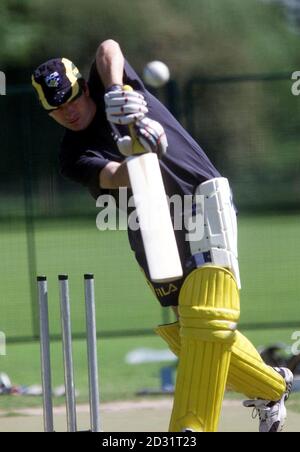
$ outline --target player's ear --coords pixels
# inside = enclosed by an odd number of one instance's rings
[[[83,91],[86,95],[88,97],[90,97],[90,92],[88,84],[86,80],[82,79],[80,82],[80,86]]]

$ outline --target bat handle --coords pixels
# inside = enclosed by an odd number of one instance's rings
[[[133,143],[134,154],[143,154],[146,152],[144,148],[140,143],[137,138],[134,128],[133,124],[129,124],[128,127],[129,133],[132,139]],[[133,91],[133,88],[129,85],[123,85],[123,87],[122,87],[124,91]]]
[[[146,151],[139,141],[136,135],[133,124],[130,124],[126,126],[124,125],[118,125],[111,123],[111,127],[113,132],[115,136],[119,138],[129,134],[132,139],[133,155],[140,155],[145,153]],[[122,89],[125,91],[133,91],[133,88],[129,85],[123,85]]]

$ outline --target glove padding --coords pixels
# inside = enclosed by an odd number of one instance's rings
[[[107,120],[115,124],[127,125],[139,120],[143,119],[148,112],[147,104],[143,95],[134,90],[130,91],[128,90],[124,90],[120,85],[119,89],[114,89],[106,93],[104,97],[105,102],[106,106],[106,112]]]
[[[160,159],[166,154],[168,145],[167,138],[163,127],[158,122],[145,117],[143,120],[136,121],[134,125],[130,126],[130,130],[131,136],[127,135],[117,140],[117,144],[120,152],[126,156],[135,155],[152,152],[157,154]]]

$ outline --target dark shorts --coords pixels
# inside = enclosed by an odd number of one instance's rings
[[[181,288],[187,276],[196,268],[206,263],[210,263],[210,257],[209,253],[205,253],[187,257],[185,259],[181,259],[184,273],[183,277],[177,280],[167,283],[159,283],[151,281],[149,273],[145,255],[135,253],[136,260],[142,269],[148,284],[157,299],[163,307],[174,306],[178,306],[179,302],[179,296]]]
[[[147,278],[147,282],[149,286],[160,303],[163,307],[174,306],[178,306],[178,300],[180,291],[184,281],[185,277],[168,283],[160,283],[152,282]]]
[[[176,235],[177,243],[183,270],[183,277],[169,283],[158,283],[151,281],[146,258],[143,248],[141,237],[138,233],[133,234],[129,232],[129,240],[136,259],[144,274],[149,285],[157,299],[163,307],[174,306],[178,306],[180,290],[188,274],[189,274],[196,268],[211,261],[210,257],[210,253],[201,253],[195,256],[191,256],[190,247],[188,243],[184,240],[185,236],[184,233],[176,231]]]

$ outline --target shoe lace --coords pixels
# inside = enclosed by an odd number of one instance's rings
[[[262,422],[266,421],[268,417],[268,415],[271,409],[267,406],[265,405],[266,406],[255,407],[253,408],[252,415],[252,419],[256,419],[258,417],[260,418],[258,419]]]

